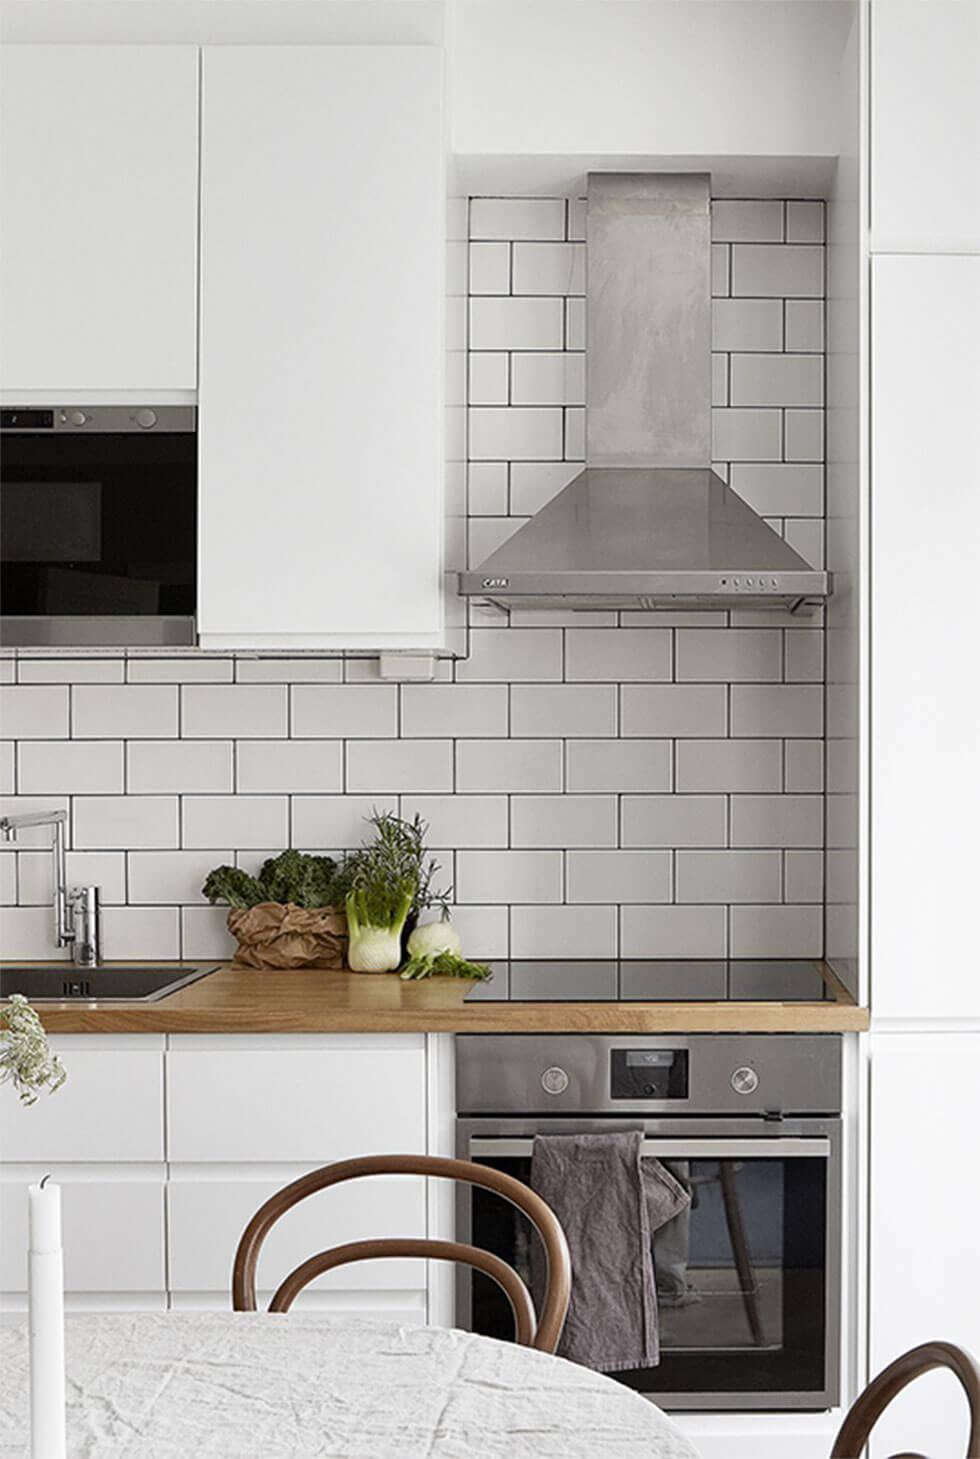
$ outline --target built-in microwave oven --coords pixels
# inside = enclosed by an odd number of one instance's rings
[[[197,601],[197,487],[196,408],[188,406],[35,406],[3,407],[0,418],[0,638],[5,646],[154,646],[194,644]]]

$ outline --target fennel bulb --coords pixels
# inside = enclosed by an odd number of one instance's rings
[[[447,917],[437,921],[417,926],[408,938],[407,949],[410,958],[422,958],[448,952],[458,957],[461,953],[461,939]]]
[[[401,934],[415,895],[417,884],[412,878],[391,882],[364,877],[357,880],[346,900],[346,908],[349,935],[348,964],[353,971],[378,973],[396,971],[402,962]]]

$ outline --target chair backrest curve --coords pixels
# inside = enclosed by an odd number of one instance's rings
[[[970,1428],[965,1459],[980,1459],[980,1370],[970,1354],[953,1344],[936,1341],[921,1345],[897,1358],[876,1377],[852,1407],[839,1433],[830,1459],[860,1459],[875,1424],[889,1404],[911,1381],[937,1368],[947,1368],[957,1376],[966,1395],[970,1414]],[[925,1457],[904,1452],[891,1459],[923,1459]]]

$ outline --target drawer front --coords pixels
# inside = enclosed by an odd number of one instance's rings
[[[60,1053],[69,1077],[64,1087],[52,1094],[42,1094],[36,1104],[26,1109],[8,1094],[0,1128],[0,1162],[147,1162],[164,1160],[163,1109],[163,1058],[159,1050],[81,1050],[76,1043]]]

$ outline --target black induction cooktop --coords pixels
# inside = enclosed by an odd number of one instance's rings
[[[815,960],[752,959],[727,959],[569,960],[502,960],[490,962],[494,975],[491,981],[475,985],[465,1001],[579,1001],[678,1002],[707,1001],[815,1003],[834,1000]]]

